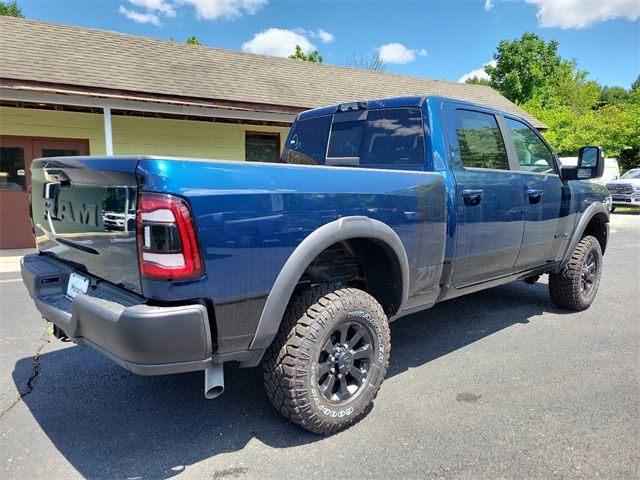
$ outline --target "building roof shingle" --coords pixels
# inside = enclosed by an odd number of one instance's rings
[[[546,126],[488,86],[449,82],[325,64],[316,64],[283,58],[239,52],[111,32],[0,16],[0,77],[4,80],[38,82],[80,87],[145,93],[155,95],[294,107],[304,109],[350,101],[406,95],[426,95],[452,97],[485,105],[524,117],[539,129]]]

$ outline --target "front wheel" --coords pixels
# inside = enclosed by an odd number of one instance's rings
[[[552,301],[558,306],[576,311],[586,310],[594,300],[598,289],[602,270],[602,252],[599,242],[592,236],[584,236],[576,247],[568,264],[560,272],[549,274],[549,290]]]
[[[279,333],[267,351],[263,363],[264,381],[268,396],[276,408],[287,418],[306,429],[315,433],[329,435],[349,427],[367,415],[383,381],[389,363],[390,349],[390,335],[387,318],[382,308],[374,298],[365,292],[354,288],[333,289],[326,285],[312,288],[293,298],[288,307]]]

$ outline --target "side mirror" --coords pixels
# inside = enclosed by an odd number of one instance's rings
[[[601,177],[604,172],[604,153],[602,147],[596,146],[588,146],[580,148],[576,166],[561,166],[561,180],[583,180]]]

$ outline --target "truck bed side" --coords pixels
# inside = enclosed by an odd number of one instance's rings
[[[446,222],[444,182],[442,176],[434,173],[334,167],[248,163],[151,158],[143,158],[137,167],[142,191],[170,192],[188,198],[195,216],[207,277],[199,282],[173,285],[168,289],[166,283],[142,279],[145,297],[161,300],[182,300],[206,297],[213,302],[216,318],[219,353],[248,348],[254,335],[263,307],[278,275],[289,257],[306,237],[323,225],[345,217],[368,217],[388,225],[402,241],[409,265],[408,305],[427,303],[437,295],[443,259]]]

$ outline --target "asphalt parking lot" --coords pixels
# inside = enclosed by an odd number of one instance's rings
[[[202,373],[146,378],[131,374],[90,349],[61,342],[50,336],[15,272],[0,273],[0,478],[166,478],[176,476],[201,479],[308,478],[524,479],[579,478],[627,479],[640,478],[640,274],[640,214],[615,212],[612,216],[612,234],[598,297],[590,309],[579,314],[555,309],[547,294],[546,277],[533,287],[520,282],[450,301],[392,324],[392,354],[390,371],[370,415],[355,427],[329,438],[312,435],[286,422],[272,407],[263,391],[259,370],[226,369],[226,392],[216,400],[204,400]]]

